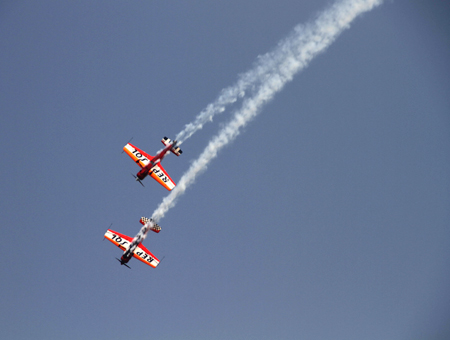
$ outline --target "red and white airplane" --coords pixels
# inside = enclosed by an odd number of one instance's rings
[[[154,255],[145,247],[141,244],[142,240],[142,237],[137,237],[137,241],[133,242],[133,238],[115,231],[108,229],[104,236],[107,239],[116,245],[121,249],[125,251],[124,252],[120,259],[115,258],[122,264],[130,268],[127,264],[132,257],[134,257],[155,269],[161,261]],[[142,217],[139,222],[144,225],[147,225],[148,229],[144,230],[141,230],[142,234],[146,234],[150,229],[158,234],[162,228],[152,220],[148,218]]]
[[[176,146],[177,142],[176,140],[172,142],[169,138],[165,137],[161,140],[165,147],[164,149],[158,152],[156,156],[151,156],[142,150],[129,143],[122,148],[142,169],[133,177],[143,185],[141,181],[148,175],[152,177],[168,190],[172,190],[176,185],[164,169],[160,163],[167,153],[171,152],[178,156],[182,153],[181,149]]]

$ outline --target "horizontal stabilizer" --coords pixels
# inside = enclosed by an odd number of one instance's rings
[[[150,218],[142,217],[141,216],[140,223],[144,225],[150,221],[154,222],[153,223],[153,227],[149,230],[155,231],[153,232],[159,233],[161,231],[161,227],[155,222]]]
[[[182,151],[179,146],[178,148],[176,145],[177,141],[175,139],[174,143],[173,141],[174,147],[171,148],[170,151],[177,156],[180,156],[182,153]],[[172,140],[166,137],[165,137],[160,141],[166,146],[167,146],[171,144],[172,142]]]
[[[182,153],[182,149],[181,151],[180,147],[177,146],[173,148],[172,147],[171,152],[177,156],[180,156]]]

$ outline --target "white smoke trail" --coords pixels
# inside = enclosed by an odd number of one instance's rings
[[[203,152],[182,177],[177,185],[153,213],[152,217],[155,221],[159,221],[171,207],[175,205],[178,197],[183,194],[190,185],[194,182],[197,175],[204,170],[210,161],[217,156],[218,151],[234,139],[240,133],[240,129],[244,126],[259,113],[262,106],[272,99],[276,93],[280,91],[287,82],[291,81],[294,75],[307,66],[312,59],[327,48],[350,24],[357,16],[381,4],[383,0],[342,0],[337,2],[320,14],[315,21],[304,26],[300,25],[296,27],[291,34],[278,45],[277,49],[261,58],[257,65],[260,69],[254,72],[250,70],[247,74],[251,82],[245,82],[241,79],[236,86],[226,89],[215,103],[208,106],[196,119],[193,124],[188,124],[185,128],[177,137],[184,140],[190,136],[215,114],[222,111],[223,105],[235,101],[243,89],[251,85],[256,87],[253,97],[244,100],[241,110],[236,111],[232,119],[210,142]]]
[[[200,129],[202,129],[204,124],[212,120],[215,115],[225,111],[226,106],[234,103],[240,98],[244,97],[248,88],[252,89],[264,82],[274,74],[284,74],[289,63],[293,61],[300,64],[294,73],[299,72],[318,54],[326,49],[344,29],[348,28],[351,21],[360,14],[370,10],[375,6],[381,4],[383,0],[340,0],[319,15],[315,21],[305,25],[297,25],[289,36],[281,41],[274,50],[258,58],[253,68],[238,77],[238,81],[234,85],[222,90],[218,98],[201,112],[194,121],[186,125],[184,129],[176,135],[176,140],[182,143]]]
[[[134,251],[139,244],[145,239],[149,230],[150,230],[154,227],[154,223],[151,219],[143,226],[139,232],[133,239],[128,248],[124,253],[125,257],[129,256],[134,253]]]

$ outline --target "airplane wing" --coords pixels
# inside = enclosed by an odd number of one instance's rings
[[[154,255],[145,247],[141,244],[136,247],[132,256],[154,268],[160,263],[160,260]],[[110,229],[108,229],[104,236],[107,239],[123,250],[128,249],[129,245],[132,241],[132,238],[126,235],[117,232]]]
[[[149,164],[150,160],[153,157],[151,156],[142,150],[129,143],[125,145],[123,149],[133,160],[135,162],[142,168]]]
[[[146,264],[154,268],[156,268],[160,262],[160,260],[156,258],[156,256],[151,253],[148,249],[141,244],[134,250],[133,257],[134,257]]]
[[[123,150],[142,168],[149,164],[152,157],[144,151],[129,143],[124,146]],[[151,176],[158,182],[168,190],[171,191],[176,185],[174,181],[170,177],[161,164],[157,164],[152,170]]]
[[[123,250],[127,249],[132,240],[132,238],[128,236],[114,231],[110,229],[108,229],[104,236],[107,239]]]
[[[175,183],[170,177],[160,163],[158,163],[154,168],[153,166],[152,172],[150,175],[158,182],[168,190],[171,191],[176,185]]]

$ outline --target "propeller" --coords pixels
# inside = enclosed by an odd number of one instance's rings
[[[127,142],[126,146],[129,142],[132,142],[130,141],[134,138],[132,136],[131,139]],[[125,150],[122,150],[122,154],[124,151]]]
[[[137,181],[144,187],[145,187],[141,181],[136,175],[132,174],[132,175],[136,180]]]
[[[130,267],[125,263],[123,263],[120,259],[116,258],[121,264],[122,265],[124,265],[130,269],[132,268]]]

